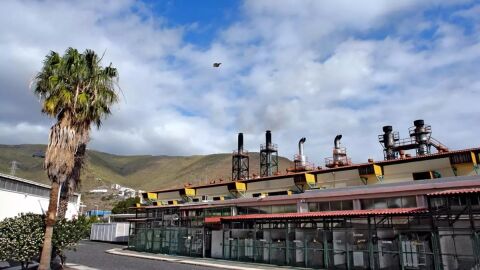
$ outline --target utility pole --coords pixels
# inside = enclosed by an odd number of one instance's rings
[[[14,176],[16,172],[18,163],[18,162],[14,160],[11,162],[10,175]]]

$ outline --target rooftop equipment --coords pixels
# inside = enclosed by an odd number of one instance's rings
[[[409,128],[409,138],[401,139],[400,140],[398,132],[393,132],[391,126],[384,126],[383,128],[384,134],[377,136],[384,149],[384,156],[385,160],[397,159],[399,156],[406,157],[406,155],[403,155],[405,150],[409,150],[416,149],[416,156],[423,156],[431,153],[431,147],[433,146],[439,152],[447,152],[449,149],[431,136],[431,125],[425,125],[424,120],[419,119],[414,121],[414,126]]]
[[[233,151],[232,160],[232,181],[247,179],[249,175],[249,160],[248,151],[244,150],[244,148],[243,133],[239,133],[238,136],[238,147],[236,151],[235,150]]]
[[[277,145],[272,143],[271,131],[267,129],[266,134],[266,143],[260,145],[260,177],[271,176],[278,173],[278,149]]]
[[[304,154],[304,144],[306,140],[306,138],[304,137],[300,139],[298,145],[299,149],[299,153],[295,160],[298,160],[300,166],[305,166],[306,164],[306,158]]]
[[[351,165],[351,160],[347,155],[346,148],[341,146],[340,139],[341,141],[342,135],[340,134],[335,137],[334,141],[334,145],[332,157],[328,158],[325,159],[325,163],[327,168],[332,168]]]
[[[396,159],[398,156],[398,151],[395,151],[395,145],[399,140],[399,133],[393,131],[393,127],[391,126],[384,126],[383,129],[384,134],[378,136],[379,140],[379,142],[383,145],[384,149],[384,156],[385,160],[389,160]]]
[[[298,145],[298,149],[299,149],[298,153],[294,157],[294,168],[289,168],[288,167],[287,172],[297,172],[313,170],[314,166],[312,163],[308,162],[308,160],[304,153],[304,142],[305,144],[307,138],[303,137],[299,140]]]

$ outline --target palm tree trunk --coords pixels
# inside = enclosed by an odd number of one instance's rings
[[[49,206],[46,218],[46,228],[40,263],[39,270],[48,270],[50,266],[52,247],[53,230],[56,220],[59,193],[60,193],[61,184],[68,184],[67,181],[71,176],[74,165],[77,145],[76,136],[76,130],[71,127],[71,116],[67,111],[61,120],[52,126],[49,137],[49,143],[47,148],[44,166],[47,172],[48,176],[52,183],[50,195]]]
[[[80,138],[78,139],[80,143],[75,154],[75,160],[73,169],[71,177],[68,179],[61,189],[59,206],[58,211],[58,218],[65,218],[68,207],[69,200],[72,194],[77,191],[80,184],[80,177],[83,166],[86,153],[86,141],[88,141],[88,131],[84,131],[82,132],[78,132]],[[87,134],[86,136],[83,134]]]
[[[57,202],[60,189],[60,184],[57,182],[53,182],[51,188],[49,204],[48,210],[46,218],[46,228],[43,247],[42,248],[42,253],[40,259],[40,264],[38,270],[46,270],[50,269],[50,265],[51,257],[52,246],[53,228],[56,222]]]
[[[65,183],[62,187],[60,193],[60,197],[57,214],[57,218],[62,219],[64,219],[68,208],[69,198],[70,200],[70,194],[68,184],[69,183]]]

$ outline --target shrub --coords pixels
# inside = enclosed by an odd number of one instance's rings
[[[45,230],[45,215],[31,214],[22,214],[13,218],[7,218],[0,222],[0,261],[16,261],[21,263],[23,269],[28,268],[28,264],[39,256],[43,241]],[[78,242],[89,235],[92,221],[95,221],[83,216],[81,216],[76,219],[71,220],[61,219],[57,220],[54,228],[54,232],[52,240],[53,251],[52,256],[60,256],[63,265],[65,258],[64,251],[75,248]]]
[[[44,229],[44,219],[41,215],[31,214],[20,214],[19,216],[12,218],[7,218],[0,222],[0,261],[4,261],[8,260],[21,262],[22,269],[26,269],[31,261],[38,256],[41,247],[43,243]]]
[[[74,249],[77,243],[82,239],[89,236],[91,224],[89,219],[83,216],[81,216],[76,219],[70,220],[63,219],[57,220],[54,228],[54,232],[52,242],[53,250],[52,254],[57,255],[61,258],[62,264],[65,262],[65,258],[64,252],[70,249]]]

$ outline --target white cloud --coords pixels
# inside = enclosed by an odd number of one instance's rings
[[[40,68],[42,59],[50,50],[63,51],[69,46],[95,49],[99,54],[106,50],[105,63],[111,63],[119,69],[121,86],[125,96],[99,131],[93,131],[91,148],[123,154],[159,154],[182,155],[230,152],[236,145],[236,132],[245,132],[246,147],[251,151],[258,151],[258,145],[264,141],[264,130],[271,129],[282,156],[293,157],[300,137],[307,136],[306,152],[315,163],[322,165],[324,157],[330,156],[335,134],[344,134],[342,141],[355,161],[362,162],[370,157],[381,158],[382,154],[377,139],[383,125],[390,124],[404,135],[414,119],[423,118],[433,126],[434,136],[452,148],[463,148],[478,145],[478,117],[480,110],[476,105],[480,88],[480,80],[475,74],[480,61],[479,22],[473,14],[478,13],[478,6],[464,5],[451,1],[446,4],[442,1],[401,1],[397,2],[374,0],[355,5],[350,1],[270,1],[245,1],[239,20],[225,26],[206,49],[189,43],[184,38],[188,31],[202,25],[166,26],[168,18],[157,18],[147,5],[129,1],[114,1],[101,5],[94,1],[70,2],[36,2],[4,1],[0,3],[0,50],[9,53],[0,55],[0,143],[39,143],[47,137],[49,121],[39,114],[40,106],[28,88],[29,81]],[[442,18],[426,18],[425,11],[432,8],[451,9],[452,16],[460,16],[473,23],[472,32],[464,32],[463,26]],[[212,62],[223,62],[220,68],[211,68]],[[425,37],[425,32],[431,32],[431,37]]]

